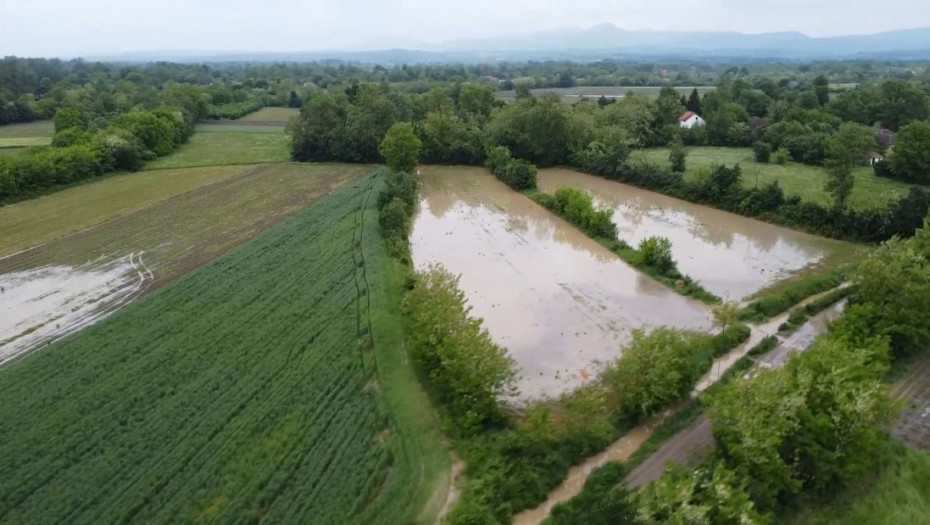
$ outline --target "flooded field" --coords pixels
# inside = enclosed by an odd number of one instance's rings
[[[462,278],[460,284],[476,316],[481,317],[494,340],[507,348],[522,369],[519,384],[522,399],[555,396],[578,385],[598,372],[602,364],[618,357],[633,328],[664,325],[695,329],[709,329],[712,323],[705,305],[677,294],[640,273],[575,228],[493,178],[486,170],[478,168],[421,167],[421,208],[414,222],[410,242],[415,266],[420,267],[437,261]]]
[[[672,241],[674,255],[680,270],[698,281],[710,292],[730,300],[740,300],[796,273],[822,265],[832,267],[835,263],[832,259],[855,251],[854,245],[811,235],[708,207],[691,203],[602,178],[563,169],[549,169],[539,171],[539,188],[550,193],[563,185],[576,186],[592,192],[598,201],[615,208],[614,219],[618,226],[620,238],[634,247],[649,236],[665,236]]]
[[[369,169],[364,167],[312,165],[268,165],[256,168],[72,234],[0,259],[0,366],[31,350],[59,339],[110,314],[131,301],[201,266],[249,239],[339,185],[356,178]]]

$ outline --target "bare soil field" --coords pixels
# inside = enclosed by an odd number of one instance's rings
[[[523,371],[518,384],[523,399],[553,396],[578,386],[598,372],[603,364],[618,357],[633,329],[664,325],[697,330],[708,330],[712,324],[706,305],[680,295],[629,266],[610,251],[537,204],[498,181],[483,168],[422,167],[421,208],[414,222],[410,241],[414,263],[418,268],[437,261],[462,278],[460,284],[476,317],[482,317],[494,341],[506,347]]]
[[[856,245],[819,237],[708,207],[691,203],[617,182],[565,169],[548,169],[539,171],[539,188],[550,193],[564,185],[579,187],[593,193],[597,202],[615,208],[613,219],[619,229],[619,238],[634,247],[647,237],[656,236],[667,237],[672,243],[672,252],[680,270],[695,279],[709,291],[725,299],[740,300],[793,275],[820,267],[832,268],[861,251]]]
[[[0,288],[3,299],[0,327],[0,365],[28,351],[58,339],[104,317],[132,300],[181,276],[220,256],[335,188],[362,175],[368,168],[362,166],[285,164],[254,167],[226,179],[160,202],[117,218],[0,259]]]

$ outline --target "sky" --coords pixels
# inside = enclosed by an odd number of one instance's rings
[[[508,35],[566,26],[585,27],[608,22],[624,29],[699,31],[726,30],[753,33],[796,30],[814,37],[870,33],[898,29],[930,26],[930,2],[926,0],[517,0],[157,0],[138,1],[98,0],[0,0],[0,55],[69,57],[139,51],[187,50],[288,51],[377,49],[415,42],[437,43],[452,40]]]

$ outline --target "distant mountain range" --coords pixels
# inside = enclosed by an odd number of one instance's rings
[[[488,38],[450,41],[438,44],[431,44],[408,39],[378,38],[367,42],[355,50],[338,50],[276,53],[240,51],[166,51],[93,56],[88,59],[127,61],[171,60],[185,62],[224,61],[300,61],[339,60],[386,63],[441,62],[474,62],[494,60],[578,60],[656,58],[719,58],[768,59],[860,58],[923,59],[930,58],[930,28],[907,29],[873,34],[815,38],[796,32],[752,34],[733,32],[630,31],[607,23],[587,28],[559,28],[517,35]]]

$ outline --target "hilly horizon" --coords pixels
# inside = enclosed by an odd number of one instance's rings
[[[99,60],[145,61],[149,60],[204,61],[276,60],[285,61],[346,60],[390,63],[415,62],[552,59],[587,60],[607,58],[664,57],[716,57],[790,59],[833,58],[877,58],[910,59],[920,58],[920,52],[930,52],[930,26],[874,33],[824,37],[812,37],[797,31],[761,33],[744,33],[733,31],[681,31],[625,30],[608,22],[586,28],[560,27],[525,33],[484,38],[450,40],[439,43],[430,43],[407,37],[376,36],[358,45],[345,48],[283,52],[267,52],[259,50],[188,50],[128,51],[123,53],[90,55],[84,58]]]

